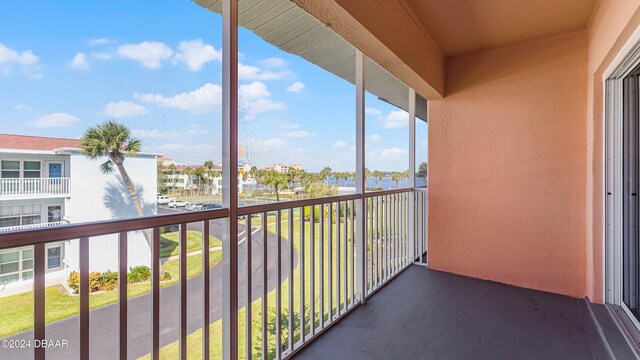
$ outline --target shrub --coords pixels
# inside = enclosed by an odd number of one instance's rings
[[[134,283],[147,281],[150,279],[151,275],[151,271],[149,267],[142,265],[141,265],[131,268],[130,267],[130,272],[128,275],[128,282],[130,283]]]
[[[118,284],[118,274],[117,272],[107,271],[100,276],[100,289],[104,291],[112,290],[117,288]]]
[[[170,273],[168,272],[164,272],[162,280],[170,280],[172,278]]]
[[[78,293],[79,289],[79,273],[75,271],[72,271],[69,275],[68,282],[68,286],[76,293]]]
[[[89,291],[94,292],[100,290],[100,286],[101,282],[100,283],[101,274],[98,272],[91,272],[89,275]],[[79,272],[73,271],[69,274],[68,285],[75,293],[79,293]]]
[[[319,223],[320,221],[320,216],[321,216],[319,207],[316,207],[315,211],[314,209],[314,223]],[[307,221],[311,218],[310,217],[311,210],[309,206],[308,206],[304,208],[304,217],[305,221]],[[324,212],[326,216],[326,213],[327,211],[326,206]]]

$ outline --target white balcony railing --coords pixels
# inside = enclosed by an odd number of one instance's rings
[[[47,227],[51,227],[63,225],[67,224],[67,221],[59,221],[55,222],[52,222],[35,224],[4,227],[0,227],[0,232],[4,232],[20,230],[34,229]]]
[[[69,196],[69,188],[70,178],[2,178],[0,181],[0,198],[15,198],[38,197],[65,196]]]

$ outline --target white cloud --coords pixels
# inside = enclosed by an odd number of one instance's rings
[[[291,123],[285,122],[282,126],[282,128],[287,129],[298,129],[302,126],[298,123]]]
[[[391,147],[393,148],[389,148],[380,150],[380,157],[383,159],[394,159],[405,156],[409,153],[407,149],[403,149],[396,147]]]
[[[148,114],[149,112],[146,108],[138,104],[132,102],[124,101],[120,101],[116,102],[109,102],[102,111],[101,114],[109,117],[118,118],[124,118],[140,116]]]
[[[88,43],[90,46],[94,46],[104,44],[106,44],[110,42],[108,39],[104,38],[95,38],[89,40]]]
[[[286,141],[277,137],[272,137],[274,138],[266,139],[251,139],[251,142],[258,148],[264,150],[270,150],[279,148],[285,145]]]
[[[31,109],[31,107],[25,104],[19,104],[14,107],[14,110],[23,111],[21,110],[30,111]]]
[[[216,51],[212,45],[206,44],[200,39],[195,40],[185,41],[181,41],[178,46],[179,51],[174,58],[174,63],[183,62],[190,70],[195,71],[201,70],[203,65],[214,60],[220,61],[222,58],[222,51]]]
[[[195,90],[170,96],[165,96],[160,94],[146,93],[135,93],[134,97],[138,100],[143,102],[152,103],[162,107],[180,109],[195,114],[203,114],[212,113],[221,109],[222,90],[220,85],[208,83]],[[288,109],[283,102],[273,102],[271,99],[271,94],[264,83],[257,81],[249,84],[244,84],[239,86],[239,102],[242,109],[246,114],[254,114],[271,111]]]
[[[245,111],[251,114],[255,114],[265,112],[279,110],[286,110],[287,106],[282,102],[273,102],[271,99],[271,94],[265,84],[259,81],[251,82],[253,83],[240,85],[238,91],[240,99],[239,100],[241,105]]]
[[[286,90],[292,92],[298,92],[302,91],[305,87],[305,85],[301,82],[294,82],[294,83],[287,87]]]
[[[378,134],[372,134],[370,138],[371,142],[376,142],[380,141],[382,137]]]
[[[71,67],[75,69],[84,70],[88,70],[90,66],[87,60],[87,55],[84,53],[78,52],[80,53],[76,53],[71,62]]]
[[[91,56],[97,59],[102,60],[109,60],[114,56],[110,53],[104,52],[95,52],[97,53],[92,53]]]
[[[312,137],[318,135],[315,133],[302,130],[294,130],[296,131],[291,131],[285,134],[286,137],[293,138],[307,138]]]
[[[406,111],[402,110],[394,110],[389,112],[386,116],[380,119],[381,125],[385,128],[396,128],[403,127],[407,125],[409,120],[409,115]]]
[[[263,66],[271,68],[276,67],[283,67],[286,63],[284,59],[275,57],[271,57],[271,58],[264,59],[258,62]]]
[[[32,79],[42,79],[43,77],[39,65],[39,57],[37,56],[30,50],[19,52],[9,48],[1,42],[0,44],[0,69],[4,76],[9,76],[14,65],[17,65],[21,67],[25,76]]]
[[[337,140],[332,146],[333,149],[338,149],[343,148],[347,145],[345,141],[339,140]]]
[[[145,41],[137,44],[127,44],[119,46],[117,51],[120,56],[140,62],[144,66],[150,69],[159,69],[162,65],[162,61],[168,59],[173,55],[173,51],[168,46],[161,42],[153,42]]]
[[[222,89],[218,84],[207,83],[195,90],[170,96],[164,96],[160,94],[150,94],[152,93],[143,94],[135,93],[134,97],[141,101],[155,104],[162,107],[179,109],[194,114],[200,114],[211,113],[219,109],[221,105],[221,101]]]
[[[365,109],[365,113],[367,114],[374,115],[381,115],[381,110],[374,108],[366,107]]]
[[[29,124],[29,126],[38,128],[57,127],[68,127],[72,125],[80,120],[79,118],[73,115],[66,113],[53,113],[51,114],[45,115],[35,120]]]
[[[281,71],[273,72],[269,70],[264,70],[257,66],[245,65],[241,63],[238,63],[238,78],[241,80],[260,80],[264,81],[273,80],[279,80],[290,76],[292,73],[286,70]]]
[[[135,137],[144,138],[165,138],[170,137],[171,133],[158,130],[132,129],[131,131],[131,135]]]

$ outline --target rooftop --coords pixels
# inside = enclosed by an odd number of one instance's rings
[[[75,139],[31,136],[8,134],[0,134],[0,149],[38,150],[52,151],[61,148],[79,148],[79,140]]]

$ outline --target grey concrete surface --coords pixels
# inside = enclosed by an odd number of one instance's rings
[[[609,354],[597,332],[584,301],[554,294],[531,290],[439,272],[418,266],[411,266],[372,297],[298,353],[295,359],[525,359],[610,359]]]

